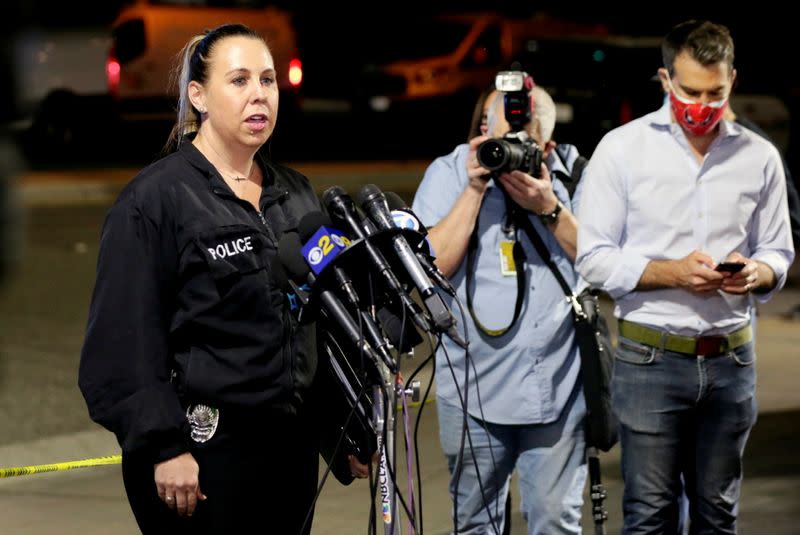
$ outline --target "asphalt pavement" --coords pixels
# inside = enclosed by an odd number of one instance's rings
[[[46,464],[118,454],[119,449],[112,435],[90,422],[76,385],[78,357],[92,284],[100,227],[107,207],[121,187],[135,172],[134,168],[33,172],[19,178],[16,189],[24,214],[21,262],[0,293],[0,417],[4,423],[0,439],[0,468]],[[740,512],[740,533],[796,534],[800,509],[800,461],[798,457],[800,433],[800,321],[790,315],[800,303],[800,278],[794,276],[790,285],[766,305],[760,306],[757,336],[759,420],[752,433],[745,456],[745,473]],[[118,464],[0,479],[0,533],[40,535],[53,533],[90,535],[139,533],[125,500]],[[362,163],[299,163],[294,166],[309,175],[318,191],[336,183],[355,193],[362,184],[375,183],[385,191],[395,191],[409,201],[427,162],[402,161]],[[422,410],[417,448],[420,453],[423,531],[433,535],[447,534],[451,526],[447,468],[439,446],[435,407],[429,402]],[[314,535],[367,533],[369,490],[365,480],[343,487],[331,477],[322,488],[314,522]],[[619,532],[621,483],[617,448],[601,457],[607,491],[608,533]],[[525,534],[524,519],[516,510],[512,517],[512,534]],[[406,375],[425,358],[422,353],[402,366]],[[405,466],[399,459],[400,488],[405,490]],[[424,387],[430,379],[429,366],[420,374]],[[593,532],[588,514],[584,516],[584,533]],[[515,488],[512,500],[520,503]]]

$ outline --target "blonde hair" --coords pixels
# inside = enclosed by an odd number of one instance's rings
[[[188,93],[188,87],[191,80],[191,60],[197,45],[205,36],[201,34],[193,36],[179,53],[177,57],[177,65],[172,74],[171,86],[178,90],[178,104],[176,121],[171,131],[167,144],[167,148],[176,149],[182,142],[187,135],[197,131],[201,122],[200,112],[191,103]],[[203,62],[207,58],[202,58]]]
[[[216,43],[227,37],[238,36],[244,36],[260,40],[266,48],[266,43],[260,35],[248,27],[240,24],[226,24],[207,31],[190,39],[179,53],[177,57],[177,63],[172,75],[172,80],[178,92],[178,105],[176,121],[169,136],[164,152],[171,152],[179,147],[187,138],[191,134],[199,130],[202,120],[201,114],[191,103],[188,90],[190,82],[195,81],[201,84],[207,83],[208,75],[209,59]]]

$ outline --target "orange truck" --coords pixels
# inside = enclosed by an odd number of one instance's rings
[[[281,97],[282,108],[286,108],[301,86],[303,73],[291,14],[274,6],[256,7],[254,2],[228,2],[225,7],[211,7],[178,1],[170,2],[161,0],[157,2],[139,1],[122,9],[111,28],[112,45],[106,64],[108,88],[117,105],[121,118],[129,120],[165,119],[174,117],[175,95],[169,84],[181,47],[194,35],[222,24],[235,22],[247,25],[264,37],[273,55]]]

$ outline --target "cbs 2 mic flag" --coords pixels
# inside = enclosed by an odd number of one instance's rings
[[[333,259],[350,244],[349,239],[338,232],[340,231],[323,226],[318,229],[316,233],[302,246],[302,253],[304,258],[314,274],[318,276]]]

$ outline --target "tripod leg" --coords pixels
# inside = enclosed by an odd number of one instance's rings
[[[605,526],[604,524],[608,517],[608,513],[603,506],[603,501],[607,497],[607,493],[602,483],[599,456],[597,448],[588,447],[586,452],[589,475],[590,485],[590,496],[592,503],[592,516],[595,527],[595,535],[606,535]]]

